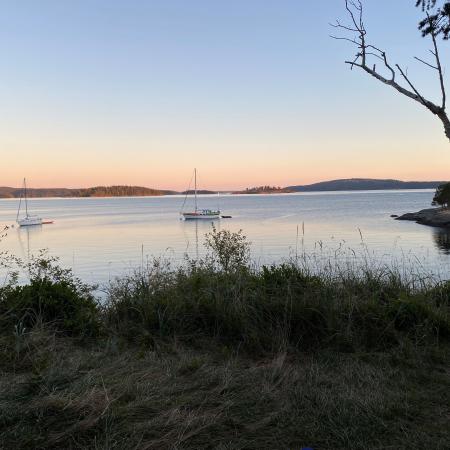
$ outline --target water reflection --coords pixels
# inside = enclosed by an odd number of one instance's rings
[[[450,229],[446,229],[436,228],[433,233],[433,237],[435,244],[439,251],[447,255],[450,255]]]
[[[36,225],[34,226],[18,227],[16,228],[19,246],[20,251],[18,256],[19,256],[28,263],[33,252],[32,242],[34,237],[42,233],[42,225]]]
[[[211,232],[213,223],[220,230],[220,222],[218,223],[208,220],[189,220],[187,221],[181,221],[184,236],[186,243],[186,248],[185,252],[188,254],[195,255],[195,258],[198,260],[200,256],[205,252],[203,247],[205,236],[207,233]]]

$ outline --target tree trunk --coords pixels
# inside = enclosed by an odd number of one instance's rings
[[[450,141],[450,120],[447,115],[445,111],[442,111],[437,114],[441,121],[442,121],[444,128],[445,134]]]

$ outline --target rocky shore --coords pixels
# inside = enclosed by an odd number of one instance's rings
[[[395,220],[405,220],[414,221],[417,223],[437,227],[450,228],[450,208],[428,208],[430,209],[425,209],[418,212],[405,214],[399,217],[396,217]]]

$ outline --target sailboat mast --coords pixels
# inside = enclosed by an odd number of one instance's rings
[[[27,197],[27,193],[26,180],[24,177],[24,193],[25,205],[26,213],[26,217],[28,217],[28,208]]]
[[[16,222],[18,222],[20,212],[21,208],[22,199],[23,195],[23,194],[22,190],[20,196],[19,204],[16,217]]]
[[[195,197],[195,211],[196,213],[198,209],[197,204],[197,171],[195,167],[194,172],[194,183],[195,189],[194,193]]]

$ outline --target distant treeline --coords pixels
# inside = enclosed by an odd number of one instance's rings
[[[96,186],[98,187],[71,189],[63,188],[47,188],[27,189],[27,196],[31,198],[46,197],[114,197],[137,196],[156,196],[176,194],[178,192],[166,190],[160,190],[137,186]],[[0,187],[0,198],[19,198],[23,193],[23,188]]]
[[[266,185],[264,186],[260,186],[249,188],[244,189],[246,190],[232,192],[234,193],[232,194],[260,194],[281,193],[286,193],[293,192],[293,191],[287,188]]]
[[[234,194],[260,194],[321,191],[347,191],[370,190],[415,189],[435,189],[445,181],[412,181],[408,182],[388,179],[384,180],[354,178],[356,179],[344,179],[321,182],[308,185],[302,185],[283,187],[269,186],[269,185],[247,188],[244,190],[232,192]],[[27,197],[114,197],[137,196],[159,196],[166,195],[187,194],[191,195],[195,192],[192,190],[180,192],[172,190],[165,190],[155,189],[138,186],[130,186],[119,185],[115,186],[99,186],[88,188],[79,188],[75,189],[61,188],[47,188],[27,189]],[[0,198],[17,198],[21,196],[23,192],[22,188],[0,187]],[[198,194],[216,194],[218,191],[202,190],[198,190]]]

